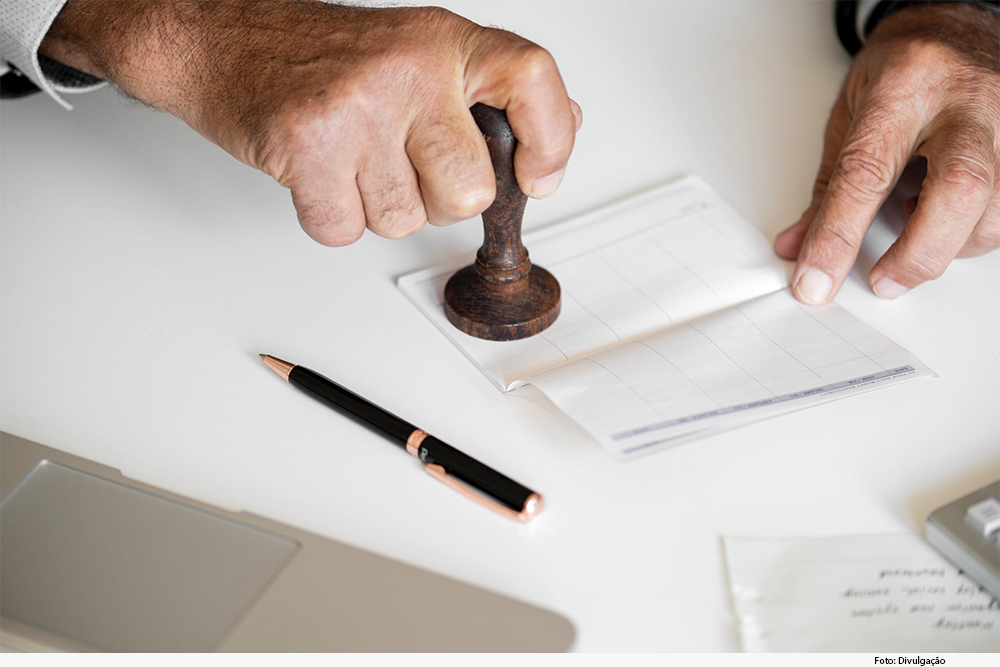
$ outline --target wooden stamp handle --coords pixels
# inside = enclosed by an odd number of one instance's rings
[[[560,312],[561,292],[558,282],[548,271],[531,263],[521,237],[522,220],[527,198],[518,185],[514,171],[513,159],[517,142],[507,121],[505,112],[482,104],[477,104],[470,109],[477,124],[485,136],[496,178],[497,189],[495,201],[483,214],[484,242],[478,252],[476,262],[459,270],[449,279],[444,290],[444,309],[446,317],[455,327],[469,335],[493,341],[512,341],[535,335],[554,323]]]
[[[518,185],[514,169],[514,154],[517,142],[508,122],[505,111],[482,104],[476,104],[470,109],[474,119],[485,137],[496,177],[496,197],[493,203],[482,215],[484,227],[484,242],[477,254],[476,265],[478,274],[489,283],[504,283],[525,278],[532,267],[521,237],[523,215],[528,197],[522,191]]]

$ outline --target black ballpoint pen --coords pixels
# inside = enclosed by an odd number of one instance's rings
[[[524,522],[540,513],[543,507],[543,497],[473,458],[334,382],[315,372],[269,355],[259,354],[265,363],[285,380],[336,410],[389,437],[404,446],[407,452],[419,458],[425,465],[425,470],[440,481],[469,498],[515,521]],[[479,493],[468,487],[474,487]]]

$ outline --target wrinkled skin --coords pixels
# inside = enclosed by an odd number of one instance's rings
[[[798,260],[793,279],[793,292],[803,303],[820,304],[831,300],[843,284],[858,254],[863,239],[876,214],[910,160],[925,158],[928,171],[916,203],[910,202],[910,216],[898,239],[871,270],[869,281],[876,295],[893,299],[924,282],[940,277],[954,258],[978,255],[1000,248],[1000,13],[968,5],[931,4],[907,7],[881,21],[855,59],[828,122],[823,155],[811,203],[799,221],[776,238],[775,249],[781,257]]]
[[[504,110],[519,141],[514,165],[520,187],[530,196],[543,197],[555,190],[562,177],[583,115],[569,98],[552,56],[542,48],[507,31],[479,26],[446,10],[435,8],[371,9],[302,1],[247,2],[243,0],[70,0],[58,15],[39,52],[91,74],[112,81],[130,95],[174,115],[248,165],[261,170],[289,189],[301,225],[313,239],[333,247],[357,241],[366,228],[386,238],[405,237],[426,224],[448,224],[479,215],[495,198],[495,181],[485,142],[468,109],[478,101]]]

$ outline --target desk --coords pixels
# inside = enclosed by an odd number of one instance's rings
[[[835,535],[848,533],[919,532],[931,509],[996,478],[1000,472],[1000,254],[955,263],[943,278],[893,302],[880,302],[867,288],[866,273],[892,237],[884,225],[876,227],[838,302],[928,363],[940,377],[823,405],[619,465],[566,417],[497,391],[398,293],[393,280],[403,273],[474,252],[482,237],[479,222],[429,229],[399,242],[367,236],[347,249],[321,248],[299,230],[287,191],[229,157],[174,119],[105,91],[73,98],[72,114],[41,96],[2,104],[1,428],[117,468],[136,479],[227,508],[254,512],[560,611],[576,623],[578,650],[696,651],[740,649],[726,589],[720,535]],[[510,28],[552,51],[586,118],[564,185],[554,197],[527,205],[527,229],[576,214],[685,172],[699,173],[770,237],[798,217],[808,200],[827,113],[849,62],[835,38],[829,3],[568,3],[534,2],[450,2],[447,6],[479,22]],[[525,527],[494,516],[433,480],[389,443],[284,386],[256,355],[269,352],[319,370],[547,495],[547,512]]]

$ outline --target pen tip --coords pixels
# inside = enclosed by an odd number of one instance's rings
[[[264,353],[259,353],[259,356],[263,359],[268,355],[262,354]]]

